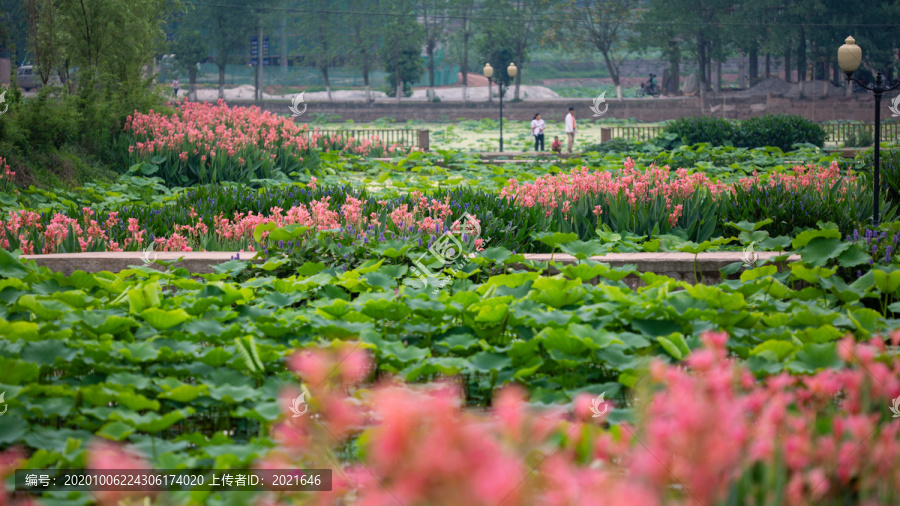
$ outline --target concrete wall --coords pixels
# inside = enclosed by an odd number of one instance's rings
[[[787,99],[780,96],[765,96],[745,98],[721,97],[701,101],[698,97],[646,99],[608,100],[609,108],[603,118],[633,118],[641,122],[655,122],[688,116],[709,115],[740,119],[767,114],[797,114],[814,121],[847,120],[874,121],[874,98],[867,94],[858,94],[850,97],[825,97],[813,99]],[[301,123],[313,114],[339,115],[342,120],[352,119],[357,122],[368,122],[384,117],[394,117],[398,122],[413,119],[431,122],[465,119],[498,118],[499,106],[496,100],[492,103],[483,102],[442,102],[438,103],[416,102],[404,102],[399,105],[392,101],[381,101],[368,104],[360,102],[309,102],[307,114],[296,119]],[[558,99],[550,101],[504,102],[504,119],[530,120],[536,112],[541,112],[545,119],[563,120],[569,106],[575,107],[577,118],[592,119],[591,99]],[[289,114],[288,101],[264,101],[259,103],[231,101],[232,106],[246,106],[257,105],[276,114]],[[882,118],[890,118],[889,100],[883,100]]]
[[[11,81],[11,63],[10,59],[6,58],[0,58],[0,84],[5,85],[9,85]]]

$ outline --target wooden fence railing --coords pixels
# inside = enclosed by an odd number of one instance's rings
[[[852,135],[858,136],[864,132],[874,135],[874,124],[826,124],[819,124],[827,133],[826,142],[843,143]],[[664,126],[613,126],[604,129],[609,129],[609,138],[620,138],[628,140],[644,140],[651,139],[663,132]],[[896,123],[881,124],[882,142],[900,141],[900,124]],[[607,138],[601,134],[604,139]]]
[[[853,135],[858,137],[861,133],[866,132],[872,136],[874,142],[874,124],[820,124],[821,127],[825,129],[828,135],[827,140],[831,142],[843,142],[847,140],[848,136]],[[883,142],[900,140],[900,124],[883,124],[881,126],[881,138]]]
[[[377,138],[390,145],[397,144],[409,147],[414,146],[427,150],[429,137],[428,130],[408,129],[337,129],[323,130],[309,129],[307,133],[309,138],[316,133],[322,136],[326,136],[333,137],[342,135],[345,139],[351,137],[355,139],[372,139]]]

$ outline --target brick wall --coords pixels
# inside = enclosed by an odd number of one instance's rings
[[[633,118],[641,122],[654,122],[689,116],[706,115],[740,119],[767,114],[797,114],[818,122],[833,120],[847,120],[874,121],[874,98],[868,94],[849,97],[825,97],[814,99],[787,99],[777,96],[742,98],[719,98],[705,99],[702,108],[700,99],[696,97],[683,98],[631,99],[620,102],[609,100],[609,110],[602,118]],[[495,100],[492,104],[485,102],[442,102],[438,103],[408,102],[397,104],[393,102],[379,102],[368,104],[360,102],[309,102],[306,115],[296,119],[301,122],[313,114],[339,115],[344,120],[367,122],[386,117],[394,117],[399,123],[414,119],[430,122],[464,119],[498,118],[500,104]],[[563,120],[569,106],[575,107],[577,118],[592,119],[591,99],[558,99],[550,101],[533,101],[513,103],[504,102],[504,119],[530,120],[536,112],[541,112],[545,119]],[[259,103],[231,101],[232,106],[248,106],[255,105],[279,114],[290,114],[287,101],[264,101]],[[882,117],[886,119],[892,117],[888,108],[890,97],[883,101]]]

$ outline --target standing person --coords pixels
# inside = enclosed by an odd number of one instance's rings
[[[532,133],[534,137],[535,143],[535,151],[544,151],[544,136],[545,122],[541,118],[541,113],[536,113],[531,123],[531,127]],[[537,148],[540,146],[540,149]]]
[[[173,80],[173,91],[174,91],[173,95],[176,99],[177,98],[179,89],[179,84],[177,78]]]
[[[576,124],[574,114],[574,108],[570,106],[568,114],[565,119],[565,131],[567,135],[568,139],[568,145],[567,149],[568,153],[572,153],[576,131]]]

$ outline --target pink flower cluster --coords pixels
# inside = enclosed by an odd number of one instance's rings
[[[221,242],[233,242],[232,246],[254,250],[253,234],[257,226],[269,223],[282,227],[295,224],[319,231],[339,229],[364,237],[370,234],[369,228],[384,225],[375,211],[365,215],[363,210],[369,203],[349,195],[343,204],[336,206],[329,197],[292,207],[286,211],[278,207],[271,208],[268,215],[236,212],[230,219],[222,214],[215,217],[212,223],[205,223],[192,208],[189,213],[192,223],[173,225],[174,233],[167,237],[155,237],[153,244],[154,251],[193,251],[206,243],[210,234],[214,233]],[[71,230],[82,251],[93,249],[109,251],[138,250],[146,247],[146,233],[136,218],[127,218],[127,237],[119,237],[121,244],[111,238],[111,230],[119,224],[118,212],[110,212],[104,221],[95,220],[95,210],[85,207],[79,220],[60,213],[53,215],[47,225],[42,224],[40,215],[30,210],[9,211],[7,221],[0,220],[0,246],[9,250],[11,237],[17,239],[20,248],[25,254],[56,253],[67,238]],[[411,211],[406,206],[394,210],[389,216],[394,226],[404,232],[416,231],[431,236],[445,233],[444,221],[451,215],[448,201],[429,200],[416,192],[417,203]],[[33,231],[43,241],[32,245]],[[477,250],[481,250],[483,241],[475,238]],[[457,229],[461,226],[458,220],[451,225]],[[263,240],[268,236],[268,232],[263,232]]]
[[[608,198],[624,194],[632,206],[653,200],[658,196],[665,197],[666,209],[671,209],[670,222],[676,223],[681,214],[681,206],[676,202],[688,198],[699,188],[706,188],[715,196],[729,189],[724,183],[711,181],[703,172],[690,174],[687,169],[680,168],[672,172],[669,166],[659,167],[651,166],[644,171],[636,170],[633,159],[627,157],[622,172],[600,171],[591,171],[586,167],[555,175],[548,174],[539,178],[532,183],[522,185],[515,179],[511,179],[508,186],[501,190],[501,196],[524,207],[540,207],[546,210],[547,217],[557,207],[565,213],[569,212],[572,204],[583,198],[604,195]],[[596,205],[594,214],[602,214],[602,208]]]
[[[15,176],[15,172],[10,170],[10,166],[6,162],[6,160],[2,157],[0,157],[0,168],[3,172],[0,175],[0,181],[5,182],[11,182]]]
[[[432,235],[436,235],[444,232],[443,222],[451,213],[449,204],[450,196],[448,195],[443,202],[433,199],[429,200],[418,191],[414,191],[411,196],[417,202],[411,210],[406,204],[393,210],[390,214],[391,221],[399,230],[407,230],[412,229]]]
[[[591,171],[586,167],[555,175],[548,174],[537,179],[532,183],[521,184],[515,179],[509,179],[509,185],[501,190],[501,196],[524,207],[540,207],[548,217],[557,207],[564,213],[569,213],[572,205],[581,199],[605,196],[607,202],[620,195],[624,195],[632,207],[651,202],[658,196],[664,196],[670,225],[675,227],[682,214],[682,201],[686,200],[698,189],[707,189],[714,199],[723,192],[733,192],[736,184],[746,189],[756,185],[782,186],[790,190],[810,188],[820,191],[831,186],[844,177],[843,191],[856,180],[854,176],[842,176],[836,161],[828,167],[819,167],[812,165],[794,167],[791,174],[771,173],[766,183],[754,172],[753,177],[741,179],[733,185],[712,181],[702,172],[689,173],[687,169],[679,168],[673,172],[668,165],[661,168],[652,165],[642,172],[635,169],[633,160],[628,157],[621,172],[605,171]],[[602,206],[598,205],[592,210],[595,215],[602,215]]]
[[[354,434],[363,435],[362,464],[350,462],[339,472],[340,482],[322,504],[353,496],[363,505],[402,504],[617,504],[637,506],[672,504],[714,505],[725,502],[740,479],[760,465],[766,480],[755,484],[770,500],[777,480],[786,482],[784,504],[809,505],[836,500],[852,489],[875,505],[898,498],[892,484],[900,481],[900,424],[885,414],[894,397],[900,396],[900,358],[889,358],[882,340],[860,345],[851,336],[839,343],[840,356],[849,367],[798,377],[782,374],[761,382],[727,355],[725,333],[705,333],[700,337],[705,346],[689,356],[686,367],[653,362],[651,369],[653,388],[645,405],[634,410],[642,414],[637,427],[621,422],[614,431],[605,429],[592,414],[593,396],[584,394],[575,399],[572,416],[562,410],[534,411],[517,388],[501,390],[490,413],[480,414],[463,408],[459,388],[445,383],[414,388],[390,381],[365,391],[352,389],[372,368],[364,353],[348,342],[331,350],[305,351],[288,362],[308,387],[310,415],[292,418],[276,427],[277,448],[262,461],[263,468],[282,468],[320,461]],[[287,407],[299,392],[293,390],[282,395]]]
[[[833,161],[829,167],[819,167],[811,163],[806,166],[796,166],[792,168],[792,173],[771,173],[768,177],[767,183],[761,180],[758,174],[755,170],[750,178],[740,178],[737,184],[746,189],[767,184],[771,187],[781,186],[786,189],[795,191],[805,188],[812,188],[819,192],[829,189],[836,183],[842,180],[845,184],[840,187],[845,193],[849,184],[855,183],[857,178],[852,175],[842,175],[837,161]]]
[[[691,354],[684,365],[651,364],[648,398],[633,410],[639,417],[637,426],[623,422],[607,428],[608,399],[600,417],[593,416],[596,400],[584,393],[574,400],[574,413],[564,407],[538,410],[528,404],[520,388],[503,388],[488,412],[463,408],[460,387],[447,383],[410,386],[392,380],[359,389],[373,373],[373,362],[367,351],[355,343],[336,341],[326,348],[306,348],[288,359],[288,366],[302,378],[304,389],[287,389],[280,395],[286,419],[274,425],[272,437],[278,444],[256,464],[260,469],[334,468],[332,491],[303,495],[310,504],[334,504],[349,500],[358,505],[417,504],[450,505],[465,504],[556,505],[593,504],[643,506],[724,504],[733,493],[753,502],[805,505],[842,503],[849,494],[855,504],[896,504],[900,479],[900,422],[891,418],[888,408],[900,393],[900,360],[879,340],[859,344],[850,336],[837,345],[846,367],[798,377],[782,374],[760,381],[727,355],[725,333],[705,333],[700,337],[705,346]],[[91,447],[89,461],[94,468],[143,468],[146,464],[129,449],[105,444]],[[333,453],[357,436],[360,458],[338,463]],[[257,504],[274,505],[291,498],[267,494]],[[774,497],[779,482],[784,484],[782,497]],[[894,345],[900,342],[900,333],[893,334]]]
[[[60,213],[55,214],[45,228],[41,221],[41,216],[35,212],[26,210],[8,211],[7,221],[0,220],[0,248],[9,249],[11,244],[9,239],[14,238],[18,241],[19,247],[25,254],[34,254],[36,246],[42,254],[55,253],[66,238],[71,230],[82,251],[86,251],[92,247],[112,251],[122,251],[117,242],[110,240],[106,232],[118,223],[118,212],[110,212],[107,218],[102,224],[94,219],[94,211],[85,206],[81,220],[72,218]],[[43,245],[35,245],[32,240],[32,231],[37,231]]]
[[[408,150],[401,146],[388,144],[376,136],[364,139],[341,135],[330,136],[322,134],[316,129],[310,132],[306,125],[298,125],[289,118],[279,116],[255,107],[229,107],[221,100],[215,104],[196,102],[183,102],[175,115],[169,115],[152,111],[147,114],[136,113],[126,119],[125,129],[136,139],[128,151],[139,160],[162,154],[184,162],[191,157],[198,157],[201,164],[221,162],[234,158],[241,167],[249,160],[256,159],[262,150],[272,160],[284,155],[299,160],[312,148],[335,150],[366,156],[387,151]]]

